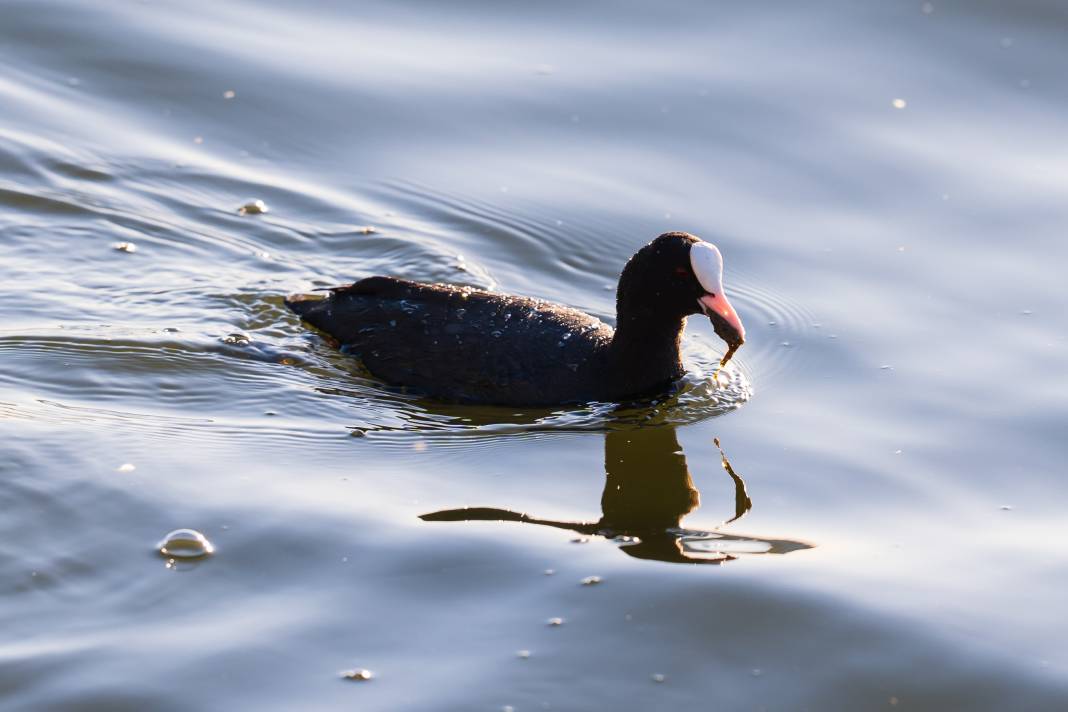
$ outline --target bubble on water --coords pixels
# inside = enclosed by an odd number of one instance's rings
[[[546,622],[547,626],[554,627],[562,626],[564,622],[564,619],[560,617],[550,617]]]
[[[136,466],[131,463],[124,463],[117,468],[116,471],[122,473],[127,473],[132,472],[136,470]]]
[[[905,99],[899,98],[895,98],[892,102],[892,106],[896,109],[904,109],[907,107],[907,103]]]
[[[226,99],[232,99],[236,96],[236,92],[233,90],[226,90],[223,94],[223,98]]]
[[[114,250],[127,253],[133,253],[138,250],[138,246],[132,242],[123,241],[115,243],[112,246]]]
[[[521,659],[529,659],[531,654],[529,650],[524,650],[517,651],[516,656]]]
[[[664,674],[658,673],[654,673],[651,677],[654,682],[659,683],[663,683],[666,678]]]
[[[245,346],[251,344],[251,339],[248,335],[241,333],[234,332],[222,338],[222,342],[229,345]]]
[[[156,546],[159,553],[167,557],[188,559],[202,557],[212,554],[215,550],[214,546],[201,532],[191,529],[177,529],[167,534]]]
[[[249,215],[264,214],[269,212],[269,208],[263,200],[257,199],[248,202],[242,206],[237,211],[240,216]]]
[[[345,679],[355,681],[368,681],[374,678],[374,673],[368,669],[359,668],[355,669],[341,671],[340,676]]]
[[[595,575],[594,575],[583,578],[581,581],[581,585],[586,586],[591,586],[599,584],[602,582],[602,577]]]

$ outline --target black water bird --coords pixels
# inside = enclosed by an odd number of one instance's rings
[[[716,246],[684,232],[662,234],[637,252],[624,266],[616,292],[616,329],[579,310],[540,300],[442,284],[427,284],[379,276],[331,289],[328,298],[297,294],[286,299],[286,305],[308,323],[331,337],[346,352],[356,355],[373,375],[388,383],[413,388],[435,399],[463,403],[539,406],[599,401],[616,402],[661,393],[684,374],[679,348],[686,316],[705,313],[728,348],[723,364],[744,341],[744,327],[722,290],[722,258]]]

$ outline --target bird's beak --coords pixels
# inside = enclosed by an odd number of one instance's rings
[[[732,306],[722,293],[716,294],[706,294],[698,300],[702,312],[709,317],[713,325],[715,333],[728,345],[728,350],[721,362],[721,366],[726,364],[745,340],[745,331],[740,319]]]

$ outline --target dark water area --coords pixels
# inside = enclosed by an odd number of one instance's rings
[[[1067,450],[1068,6],[1061,2],[567,3],[114,2],[7,0],[0,10],[0,708],[16,710],[358,709],[363,710],[1004,710],[1068,710]],[[618,270],[638,247],[665,230],[687,230],[719,245],[726,259],[725,287],[747,328],[747,343],[716,381],[711,377],[723,348],[705,319],[691,319],[684,346],[690,374],[678,392],[651,403],[555,410],[442,406],[380,383],[299,323],[281,297],[375,274],[465,284],[567,303],[611,322]],[[209,558],[168,560],[153,548],[169,530],[199,529],[217,548]],[[372,680],[345,680],[340,671],[367,668]],[[239,214],[257,199],[268,212]]]

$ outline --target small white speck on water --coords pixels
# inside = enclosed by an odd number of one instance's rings
[[[901,110],[907,108],[907,103],[905,99],[900,98],[896,98],[891,101],[893,108]]]
[[[1020,315],[1027,316],[1033,315],[1033,311],[1029,309],[1025,309],[1020,312]]]
[[[651,677],[652,680],[657,683],[663,683],[666,679],[665,675],[660,673],[654,673]]]
[[[122,473],[128,473],[132,472],[136,470],[136,466],[131,463],[124,463],[117,468],[116,471]]]
[[[584,586],[591,586],[599,584],[602,582],[602,577],[595,575],[583,578],[580,583]]]
[[[763,671],[759,668],[755,668],[751,670],[751,675],[754,677],[760,677],[763,673]]]
[[[242,206],[237,211],[240,216],[249,215],[264,214],[269,212],[269,208],[263,200],[257,199],[248,202]]]
[[[880,366],[880,370],[885,370],[883,371],[890,370],[894,370],[893,366],[888,364],[885,364]]]
[[[550,569],[545,569],[543,573],[547,576],[551,576],[555,574],[556,573],[554,569],[548,568]]]
[[[564,619],[560,617],[554,617],[547,619],[546,624],[551,627],[555,627],[562,626],[564,622]]]
[[[123,241],[115,243],[112,246],[114,250],[127,253],[133,253],[137,251],[138,247],[135,243]]]
[[[788,341],[784,341],[779,344],[783,347],[791,347],[792,343]]]
[[[769,320],[768,325],[773,327],[778,325],[776,321],[770,321]]]
[[[223,94],[223,98],[228,100],[235,98],[236,94],[235,90],[226,90]]]
[[[421,440],[416,442],[412,446],[412,450],[416,452],[424,452],[427,448],[427,443]]]
[[[345,679],[355,681],[368,681],[374,678],[374,673],[367,669],[360,669],[343,670],[340,674],[340,676]]]
[[[524,650],[519,650],[516,654],[517,658],[522,659],[529,659],[532,653],[528,650],[522,649]]]
[[[513,706],[509,705],[505,705],[501,707],[501,712],[515,712],[515,708]]]
[[[358,226],[354,229],[357,234],[373,234],[377,232],[376,228],[372,226]]]
[[[901,455],[903,451],[899,449],[897,450],[895,450],[894,453],[896,455]]]

